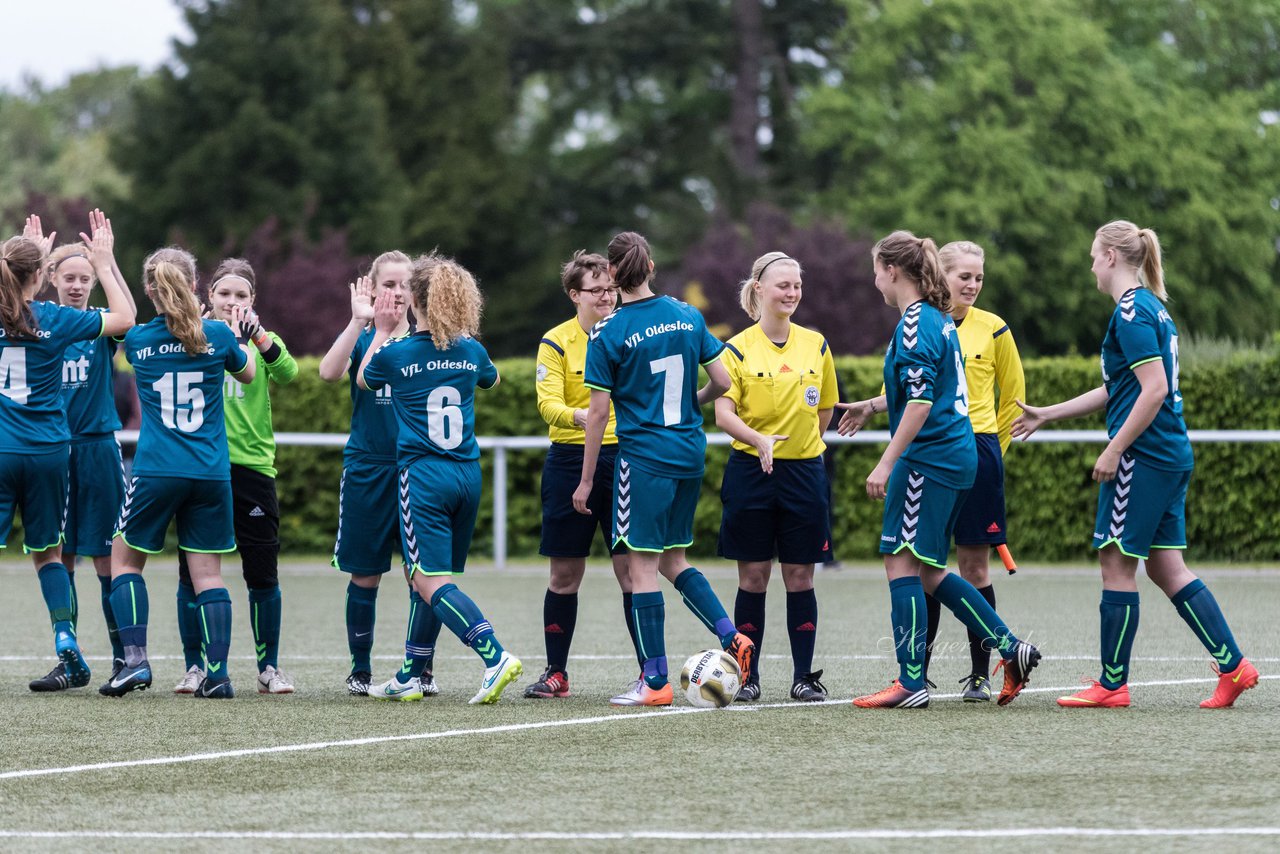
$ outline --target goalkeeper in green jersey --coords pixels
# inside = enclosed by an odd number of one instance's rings
[[[227,375],[224,390],[225,423],[230,460],[235,539],[248,592],[250,618],[258,669],[258,691],[269,694],[289,694],[295,690],[291,678],[279,669],[279,647],[282,611],[282,600],[277,571],[279,551],[279,510],[275,485],[275,445],[269,384],[287,385],[297,376],[297,364],[278,335],[265,330],[252,309],[257,287],[251,264],[241,259],[227,259],[215,270],[208,294],[208,316],[231,323],[231,309],[238,306],[244,313],[244,322],[231,325],[238,338],[253,349],[258,366],[254,381],[243,385]],[[180,574],[177,597],[178,617],[187,671],[174,693],[193,693],[203,677],[198,616],[185,552],[179,551]]]

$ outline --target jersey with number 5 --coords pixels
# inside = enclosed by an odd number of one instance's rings
[[[675,478],[698,477],[704,471],[706,439],[702,416],[696,401],[699,366],[717,360],[725,345],[710,334],[699,310],[668,296],[661,295],[626,303],[593,327],[588,345],[584,381],[586,387],[610,392],[616,416],[619,449],[630,463],[651,474]]]
[[[482,344],[469,337],[460,339],[447,349],[437,349],[428,331],[421,331],[403,339],[387,343],[374,354],[364,372],[365,383],[371,391],[390,386],[398,426],[397,463],[402,468],[423,457],[441,457],[457,461],[478,460],[480,455],[475,436],[474,398],[476,388],[492,388],[498,380],[498,372]]]
[[[968,489],[973,485],[977,464],[976,444],[969,415],[966,379],[958,333],[952,318],[922,300],[908,306],[896,328],[884,361],[884,382],[891,433],[896,433],[902,418],[910,406],[931,404],[926,421],[900,459],[937,482],[954,489]]]
[[[1106,416],[1108,435],[1114,437],[1129,415],[1142,389],[1133,369],[1149,362],[1162,361],[1168,390],[1153,420],[1127,450],[1153,467],[1174,471],[1188,471],[1194,469],[1194,458],[1182,412],[1182,397],[1179,390],[1179,361],[1177,328],[1163,303],[1147,288],[1136,288],[1125,292],[1118,302],[1109,322],[1101,357],[1103,378],[1108,394]]]
[[[70,436],[62,399],[63,351],[75,342],[92,340],[102,335],[104,321],[101,313],[82,311],[48,302],[32,302],[30,308],[37,332],[37,337],[11,340],[0,327],[0,452],[51,452],[68,443]]]
[[[208,343],[207,352],[191,356],[168,330],[162,315],[129,331],[124,338],[125,357],[133,366],[142,415],[140,435],[132,471],[136,475],[185,478],[195,480],[230,480],[230,468],[223,408],[223,372],[241,373],[249,360],[226,323],[208,319],[202,321]]]

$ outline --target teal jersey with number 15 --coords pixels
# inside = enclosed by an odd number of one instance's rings
[[[220,321],[206,319],[202,321],[208,344],[206,352],[191,356],[167,329],[163,314],[129,331],[124,339],[126,358],[133,366],[142,415],[140,435],[132,471],[137,475],[225,481],[231,478],[223,409],[223,372],[241,373],[249,361],[229,326]]]

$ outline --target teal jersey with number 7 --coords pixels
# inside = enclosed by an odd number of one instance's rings
[[[717,360],[725,345],[709,333],[699,310],[663,294],[626,303],[592,328],[588,345],[584,379],[586,387],[610,392],[615,412],[619,449],[630,464],[654,475],[676,478],[699,477],[705,468],[706,435],[696,397],[699,367]]]
[[[1113,311],[1103,343],[1101,355],[1102,375],[1108,395],[1106,414],[1108,435],[1114,437],[1129,415],[1142,389],[1133,369],[1149,362],[1161,362],[1168,386],[1168,390],[1152,422],[1126,450],[1153,467],[1174,471],[1186,471],[1194,469],[1194,458],[1182,412],[1182,398],[1179,387],[1178,342],[1177,328],[1162,302],[1147,288],[1135,288],[1124,293]]]
[[[223,406],[224,371],[237,374],[244,370],[249,360],[229,326],[223,322],[204,318],[202,322],[208,344],[205,353],[189,356],[181,343],[168,331],[163,314],[130,330],[124,338],[125,357],[133,366],[142,415],[140,434],[132,471],[136,475],[224,481],[231,479]]]
[[[478,460],[481,452],[475,438],[474,400],[476,388],[492,388],[498,380],[498,372],[482,344],[467,336],[443,350],[437,348],[428,332],[422,330],[406,338],[388,342],[374,354],[364,372],[365,384],[373,392],[388,386],[393,390],[392,400],[398,425],[397,464],[402,468],[423,457],[438,457],[458,461]]]

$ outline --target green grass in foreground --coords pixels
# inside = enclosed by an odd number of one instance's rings
[[[819,575],[818,666],[836,704],[803,707],[786,700],[790,672],[780,580],[771,592],[761,703],[725,711],[659,714],[609,709],[605,701],[635,675],[615,584],[604,566],[593,567],[584,585],[571,669],[573,697],[557,701],[524,701],[520,692],[542,669],[541,603],[546,573],[535,565],[498,572],[477,564],[462,582],[526,666],[526,675],[495,708],[467,706],[481,674],[480,661],[445,631],[435,669],[444,693],[421,703],[386,704],[346,697],[345,578],[317,563],[284,567],[285,629],[282,666],[296,677],[300,691],[289,698],[256,695],[243,589],[235,563],[228,565],[237,612],[230,672],[241,694],[232,702],[202,702],[169,693],[183,670],[173,614],[175,573],[162,559],[148,572],[152,606],[150,647],[157,676],[154,690],[111,701],[95,693],[110,665],[95,581],[81,569],[82,639],[96,669],[93,687],[56,695],[31,695],[25,683],[52,666],[51,638],[36,579],[29,566],[10,560],[0,568],[4,654],[0,658],[0,772],[381,736],[450,732],[444,737],[0,780],[0,831],[474,831],[580,833],[649,830],[702,833],[1017,828],[1239,828],[1280,826],[1280,716],[1273,682],[1265,681],[1228,712],[1205,712],[1196,706],[1213,688],[1208,657],[1157,590],[1147,583],[1133,670],[1134,709],[1106,711],[1061,710],[1053,699],[1095,672],[1098,583],[1094,569],[1030,568],[996,582],[1001,612],[1047,656],[1026,693],[1009,707],[961,704],[952,694],[968,666],[961,626],[945,614],[941,640],[953,644],[932,669],[941,694],[925,712],[852,709],[848,697],[883,687],[896,671],[882,640],[888,633],[888,598],[881,570],[864,567]],[[1205,571],[1247,654],[1266,676],[1280,672],[1280,631],[1274,618],[1280,575],[1272,570]],[[439,842],[341,839],[207,840],[18,837],[0,841],[5,849],[191,850],[416,849]],[[938,845],[942,839],[804,841],[795,837],[770,841],[530,839],[444,843],[512,850],[724,849],[728,844],[791,849],[831,846],[902,850]],[[943,842],[951,850],[1023,849],[1032,845],[1126,851],[1140,848],[1274,850],[1277,836],[962,838]],[[407,608],[400,578],[387,576],[380,602],[374,677],[386,678],[397,664]],[[715,643],[667,587],[667,642],[674,674],[686,656]],[[736,577],[719,566],[708,573],[723,601],[731,604]],[[583,722],[497,732],[472,731],[577,719]]]

